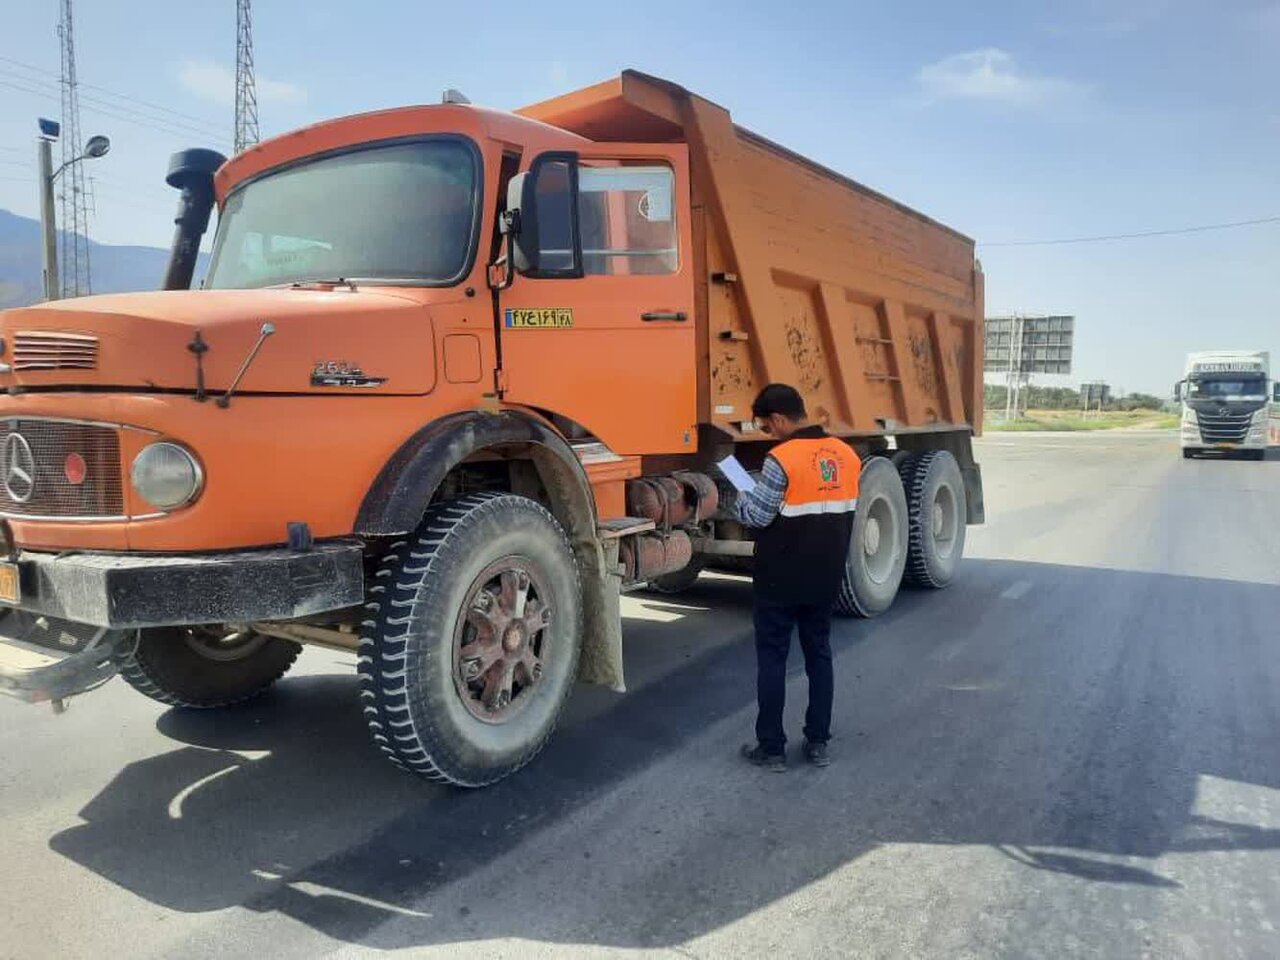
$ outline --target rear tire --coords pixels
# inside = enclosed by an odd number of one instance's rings
[[[876,456],[864,461],[859,482],[859,495],[845,571],[835,609],[838,614],[868,618],[878,616],[892,605],[902,580],[906,563],[909,532],[907,502],[899,475],[890,458]]]
[[[509,775],[533,759],[548,739],[571,690],[576,673],[582,628],[581,591],[576,564],[564,530],[550,513],[533,500],[505,493],[482,493],[432,506],[415,534],[388,551],[370,589],[358,663],[363,707],[373,740],[393,763],[428,779],[469,787],[486,786]]]
[[[905,574],[908,583],[931,589],[943,589],[952,582],[963,555],[966,530],[966,499],[962,474],[954,456],[944,449],[921,453],[901,463],[899,469],[907,499],[909,524],[908,556]]]
[[[152,699],[170,706],[198,709],[223,707],[250,699],[264,692],[290,668],[300,653],[301,647],[293,642],[264,636],[249,631],[238,633],[210,627],[167,627],[142,630],[135,649],[121,661],[120,675],[135,689]]]

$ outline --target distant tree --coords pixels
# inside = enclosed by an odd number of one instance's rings
[[[1164,401],[1153,395],[1137,392],[1127,395],[1116,402],[1115,408],[1126,411],[1143,409],[1158,410],[1163,408]]]

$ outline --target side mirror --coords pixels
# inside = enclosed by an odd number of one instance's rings
[[[506,210],[501,225],[502,232],[508,236],[511,259],[510,269],[523,273],[537,270],[539,249],[537,232],[536,200],[534,193],[534,180],[529,172],[514,175],[508,185]]]
[[[1175,384],[1173,393],[1175,401],[1181,402],[1182,398],[1183,381],[1180,381]]]

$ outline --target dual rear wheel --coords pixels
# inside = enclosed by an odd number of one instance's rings
[[[962,474],[952,453],[937,450],[920,453],[899,452],[892,458],[877,456],[865,460],[860,479],[859,503],[855,516],[846,567],[836,611],[844,615],[868,618],[883,614],[892,604],[903,581],[925,588],[940,589],[951,584],[963,553],[967,510]]]

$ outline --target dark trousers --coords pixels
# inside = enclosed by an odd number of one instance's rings
[[[783,727],[783,714],[785,699],[786,665],[793,630],[798,630],[809,686],[809,700],[805,720],[804,734],[808,741],[825,743],[829,740],[833,693],[833,673],[830,637],[831,605],[783,605],[757,600],[754,611],[754,619],[758,670],[757,685],[759,711],[756,726],[757,741],[770,753],[781,753],[785,749],[786,737]]]

